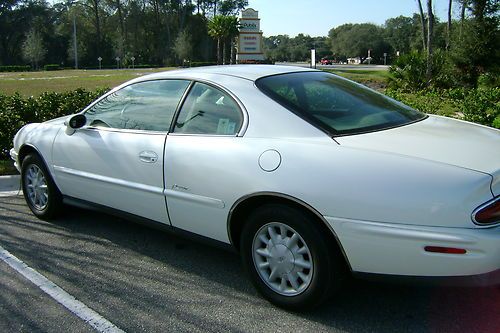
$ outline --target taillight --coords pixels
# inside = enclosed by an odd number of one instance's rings
[[[500,223],[500,197],[498,197],[491,202],[490,202],[478,208],[473,214],[473,219],[476,224],[481,225],[489,225],[497,223]]]

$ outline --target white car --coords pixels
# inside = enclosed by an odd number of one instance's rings
[[[319,304],[331,294],[348,274],[462,280],[465,276],[482,284],[497,285],[500,278],[500,130],[453,119],[423,114],[370,89],[326,72],[292,67],[248,65],[200,68],[157,73],[132,80],[110,91],[78,114],[24,127],[16,134],[11,155],[22,175],[22,185],[27,204],[36,216],[48,220],[61,211],[63,203],[92,205],[145,220],[185,234],[200,235],[233,247],[240,253],[251,280],[264,297],[282,307],[299,310]]]

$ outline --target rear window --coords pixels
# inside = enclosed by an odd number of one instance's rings
[[[382,94],[358,84],[326,72],[300,72],[276,75],[259,79],[256,83],[257,87],[273,99],[316,126],[333,136],[363,133],[391,128],[400,126],[424,119],[426,115],[415,110]]]

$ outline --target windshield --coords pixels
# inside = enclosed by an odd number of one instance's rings
[[[396,127],[411,123],[425,118],[426,115],[415,110],[384,95],[363,86],[329,73],[323,72],[297,72],[265,77],[256,81],[256,86],[273,99],[316,126],[333,136],[364,133]]]

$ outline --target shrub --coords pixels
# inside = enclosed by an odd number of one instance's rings
[[[217,65],[217,62],[198,62],[192,61],[194,62],[190,62],[190,67],[197,67],[208,66]]]
[[[29,71],[31,70],[31,66],[27,65],[25,66],[0,66],[0,72],[22,72]]]
[[[45,121],[51,119],[79,112],[92,101],[105,92],[105,90],[99,90],[92,92],[86,91],[82,89],[63,93],[47,92],[38,97],[33,97],[25,98],[18,94],[7,96],[0,94],[0,159],[8,158],[8,153],[12,145],[12,141],[15,134],[21,127],[28,123]]]
[[[61,69],[59,65],[57,64],[46,64],[48,65],[44,65],[44,70],[47,71],[52,71],[59,70]]]
[[[389,69],[390,76],[389,79],[389,86],[394,89],[401,89],[407,91],[417,91],[429,88],[445,89],[454,87],[456,82],[455,77],[455,71],[446,52],[440,50],[436,50],[432,57],[432,78],[429,82],[426,77],[427,63],[427,55],[420,52],[414,51],[398,58],[394,64]]]
[[[436,90],[429,89],[411,93],[401,90],[388,89],[386,92],[387,95],[404,103],[416,109],[426,113],[449,116],[489,126],[500,129],[500,88],[496,87],[495,88],[473,89],[459,88]]]

